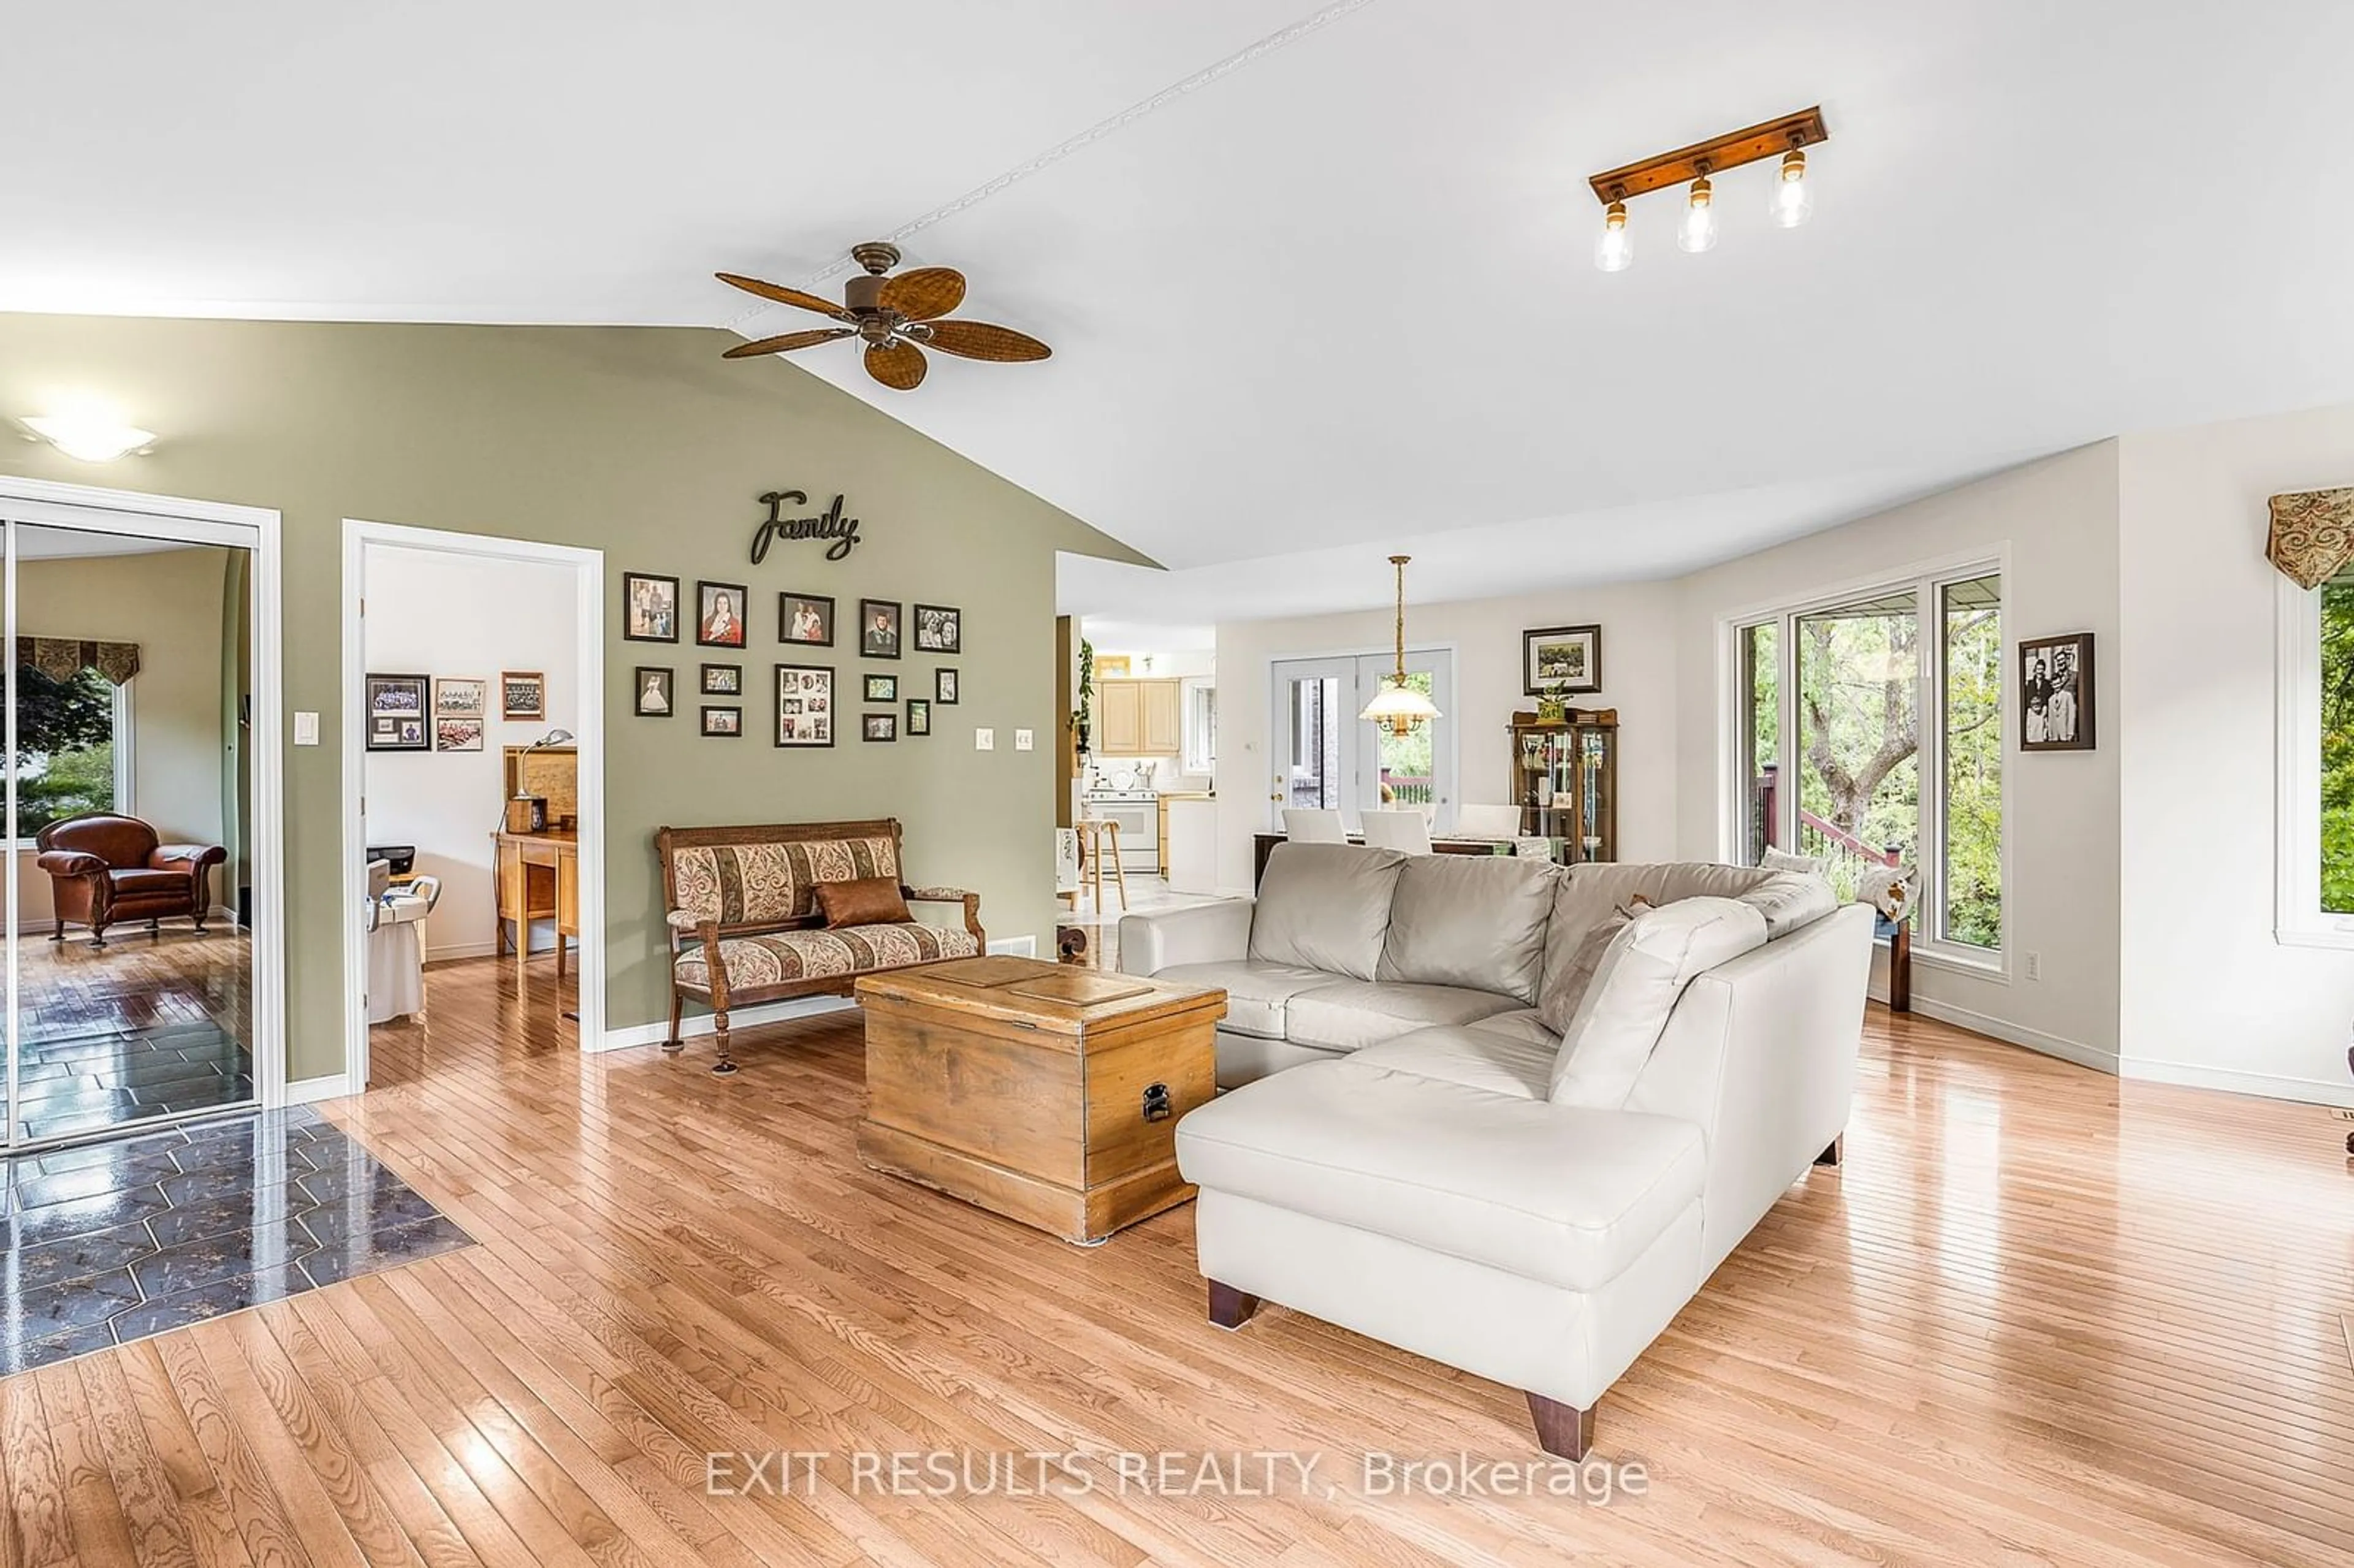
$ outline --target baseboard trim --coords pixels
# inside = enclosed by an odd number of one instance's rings
[[[1038,941],[1035,934],[989,941],[985,950],[991,955],[1035,958],[1037,954]]]
[[[284,1106],[291,1107],[347,1097],[352,1091],[347,1072],[289,1081],[285,1086]]]
[[[2116,1054],[1999,1019],[1944,1001],[1921,996],[1916,989],[1913,1001],[1913,1011],[1943,1022],[2111,1075],[2119,1075],[2119,1059]]]
[[[454,943],[429,948],[426,952],[424,962],[431,963],[493,956],[497,954],[499,946],[495,939],[472,942]]]
[[[2213,1067],[2205,1065],[2127,1057],[2121,1059],[2122,1075],[2130,1080],[2221,1091],[2264,1098],[2354,1109],[2354,1085]]]
[[[849,998],[820,996],[786,1001],[730,1011],[732,1031],[845,1010],[856,1006]],[[658,1020],[652,1022],[605,1031],[599,1042],[584,1044],[584,1049],[596,1053],[661,1044],[670,1037],[667,1020]],[[680,1033],[683,1039],[703,1038],[716,1033],[716,1022],[711,1012],[699,1011],[683,1017]]]

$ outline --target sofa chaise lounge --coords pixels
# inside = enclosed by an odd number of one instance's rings
[[[1231,1012],[1218,1036],[1219,1099],[1186,1116],[1176,1134],[1181,1171],[1199,1187],[1196,1246],[1215,1323],[1238,1328],[1263,1298],[1524,1391],[1547,1452],[1582,1458],[1598,1400],[1809,1164],[1835,1162],[1853,1087],[1873,923],[1814,876],[1704,864],[1550,866],[1506,858],[1416,856],[1344,845],[1285,844],[1272,853],[1257,899],[1128,916],[1120,927],[1123,969],[1228,990]]]

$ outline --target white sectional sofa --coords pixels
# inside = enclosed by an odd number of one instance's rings
[[[1270,857],[1257,898],[1124,918],[1120,958],[1127,971],[1225,987],[1231,1007],[1218,1037],[1220,1098],[1186,1117],[1176,1131],[1180,1168],[1198,1186],[1197,1247],[1214,1322],[1235,1328],[1263,1298],[1525,1391],[1545,1450],[1582,1458],[1598,1400],[1809,1163],[1835,1161],[1853,1088],[1873,922],[1862,906],[1840,907],[1819,878],[1707,864],[1548,866],[1504,857],[1413,856],[1346,845],[1285,844]]]

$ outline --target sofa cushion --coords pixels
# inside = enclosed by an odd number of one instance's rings
[[[1829,914],[1839,906],[1838,895],[1824,877],[1806,873],[1777,871],[1737,896],[1737,900],[1758,909],[1766,921],[1768,941],[1776,940]]]
[[[896,842],[888,836],[860,838],[680,846],[671,853],[671,874],[675,890],[673,908],[726,925],[758,924],[806,918],[815,914],[815,889],[820,884],[877,877],[898,878]]]
[[[1558,1049],[1561,1043],[1559,1033],[1545,1027],[1539,1012],[1533,1009],[1523,1009],[1493,1015],[1465,1026],[1474,1031],[1501,1034],[1508,1038],[1542,1048],[1549,1055]]]
[[[1259,962],[1299,967],[1360,980],[1373,980],[1390,920],[1394,889],[1407,857],[1398,852],[1343,844],[1287,842],[1274,847],[1261,880],[1252,923],[1248,957]]]
[[[1332,974],[1298,967],[1236,960],[1173,965],[1158,971],[1153,978],[1182,985],[1221,988],[1228,994],[1228,1011],[1219,1028],[1226,1032],[1275,1040],[1286,1039],[1286,1004],[1299,993],[1336,983]]]
[[[1516,1007],[1514,999],[1489,991],[1462,988],[1373,981],[1335,981],[1327,977],[1327,983],[1292,997],[1287,1009],[1286,1037],[1290,1043],[1332,1050],[1352,1051],[1437,1024],[1460,1024]]]
[[[910,922],[821,929],[797,929],[721,940],[721,959],[731,989],[748,991],[811,980],[843,977],[944,959],[977,956],[981,944],[967,930]],[[708,991],[710,981],[705,943],[692,939],[682,948],[673,964],[676,983],[691,990]]]
[[[117,898],[159,895],[186,898],[191,894],[192,881],[188,871],[143,868],[111,869],[109,877]]]
[[[1688,897],[1637,913],[1614,938],[1564,1033],[1551,1085],[1554,1103],[1614,1110],[1626,1102],[1686,986],[1699,974],[1766,944],[1766,920],[1757,909],[1731,898]]]
[[[1546,964],[1536,1005],[1542,1022],[1557,1035],[1567,1030],[1599,969],[1611,943],[1638,910],[1651,906],[1640,900],[1612,911],[1586,929],[1575,947]]]
[[[1571,1289],[1592,1291],[1618,1276],[1699,1199],[1705,1171],[1704,1139],[1698,1126],[1672,1118],[1583,1109],[1370,1064],[1362,1056],[1298,1067],[1246,1086],[1186,1115],[1176,1130],[1178,1160],[1186,1181]]]
[[[876,876],[819,883],[812,890],[827,927],[908,923],[912,918],[896,877]]]
[[[1540,1100],[1547,1098],[1557,1041],[1545,1032],[1487,1030],[1483,1023],[1427,1028],[1360,1051],[1351,1059],[1363,1064],[1447,1081],[1513,1097]]]
[[[1533,1000],[1543,960],[1544,937],[1560,874],[1551,863],[1510,857],[1437,854],[1411,857],[1399,873],[1376,979],[1496,991],[1527,1003]]]

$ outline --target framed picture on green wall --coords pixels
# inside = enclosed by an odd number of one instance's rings
[[[776,720],[775,745],[779,747],[823,747],[834,745],[833,667],[783,664],[776,665]]]

